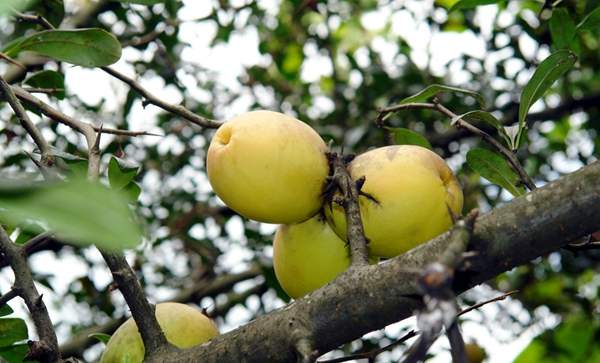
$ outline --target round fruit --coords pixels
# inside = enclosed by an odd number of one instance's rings
[[[487,355],[486,351],[480,346],[476,343],[472,342],[470,343],[466,343],[465,346],[465,352],[469,363],[481,363],[486,359]]]
[[[320,216],[316,216],[302,223],[290,225],[280,225],[276,233],[274,241],[273,262],[276,276],[280,284],[290,297],[299,298],[310,292],[319,288],[332,280],[350,266],[349,250],[345,242],[338,237],[325,221],[321,220]]]
[[[184,304],[168,302],[156,305],[156,317],[160,326],[169,342],[179,348],[187,348],[204,343],[219,334],[215,324],[199,310]],[[144,346],[135,321],[131,317],[116,330],[108,342],[100,363],[142,363],[144,356]]]
[[[349,172],[354,181],[365,175],[365,182],[361,190],[375,200],[363,196],[359,198],[360,209],[366,237],[370,240],[369,247],[371,255],[383,257],[394,257],[434,237],[448,229],[453,224],[449,209],[458,216],[462,208],[463,200],[462,191],[458,182],[449,168],[441,157],[426,148],[410,145],[397,145],[378,148],[357,156],[349,165]],[[328,220],[338,235],[345,239],[346,227],[344,212],[341,206],[333,203],[324,209]]]
[[[225,123],[218,129],[209,146],[207,158],[208,178],[216,194],[231,208],[243,216],[262,222],[287,224],[301,222],[313,216],[319,209],[322,203],[322,193],[328,172],[328,164],[325,154],[327,147],[319,135],[308,125],[294,118],[280,113],[268,111],[253,111],[238,116]]]

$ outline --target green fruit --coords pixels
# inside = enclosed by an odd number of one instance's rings
[[[169,342],[179,348],[187,348],[204,343],[219,334],[215,324],[199,310],[184,304],[168,302],[156,305],[156,317],[160,326]],[[144,346],[135,321],[131,317],[116,330],[108,342],[101,358],[101,363],[142,363],[144,356]]]

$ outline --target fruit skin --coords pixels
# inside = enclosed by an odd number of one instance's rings
[[[209,181],[217,195],[232,209],[244,216],[261,222],[286,224],[302,222],[317,213],[322,203],[322,193],[329,170],[326,154],[327,146],[318,134],[308,125],[292,117],[280,113],[262,110],[244,113],[228,121],[219,128],[210,143],[207,158],[207,169]]]
[[[350,266],[349,250],[344,241],[340,239],[324,220],[318,215],[300,224],[286,225],[281,225],[276,232],[273,244],[273,262],[276,276],[281,286],[291,298],[299,298],[331,281]]]
[[[352,179],[356,180],[362,176],[367,177],[361,190],[376,199],[378,203],[360,195],[359,202],[365,234],[369,241],[370,254],[387,258],[396,256],[434,237],[448,229],[453,224],[448,208],[459,216],[463,203],[463,195],[460,185],[443,159],[433,152],[423,147],[411,145],[396,145],[374,149],[358,156],[350,163],[348,168]],[[346,227],[344,212],[341,206],[332,203],[324,208],[328,221],[339,236],[345,239]]]
[[[480,346],[476,343],[472,342],[465,344],[465,352],[469,363],[481,363],[486,359],[487,355],[486,351]]]
[[[187,348],[204,343],[219,334],[218,330],[215,324],[199,310],[184,304],[168,302],[156,305],[156,318],[168,341],[179,348]],[[144,356],[144,346],[135,322],[131,317],[117,329],[108,342],[101,358],[101,363],[142,363]]]

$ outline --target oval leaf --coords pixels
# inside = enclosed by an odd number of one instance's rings
[[[575,38],[576,31],[574,22],[568,12],[565,8],[554,8],[549,24],[553,46],[557,49],[573,49],[573,42]]]
[[[55,89],[58,91],[53,93],[58,99],[65,99],[65,92],[64,87],[65,87],[63,74],[52,70],[44,70],[34,74],[25,81],[25,85],[26,84],[32,87],[41,88],[51,89]]]
[[[26,324],[23,319],[15,318],[2,318],[0,321],[0,347],[6,346],[16,342],[24,340],[28,338],[28,332]]]
[[[484,178],[495,184],[499,185],[507,190],[514,196],[518,196],[524,193],[523,188],[517,186],[519,179],[518,175],[514,172],[505,159],[501,155],[489,150],[480,148],[476,148],[469,151],[466,158],[469,167],[478,173]]]
[[[95,28],[91,29],[61,30],[49,30],[36,33],[23,39],[19,42],[11,47],[9,56],[14,56],[21,51],[31,51],[62,61],[78,65],[89,67],[98,67],[110,65],[118,61],[121,55],[121,46],[118,40],[110,33],[102,29]]]
[[[479,103],[481,107],[485,107],[485,102],[483,98],[479,93],[465,89],[454,87],[437,84],[433,84],[424,89],[418,93],[402,100],[400,104],[414,103],[426,101],[431,98],[442,92],[450,92],[464,94],[471,96]]]
[[[409,129],[403,128],[389,128],[389,130],[393,132],[396,144],[401,145],[416,145],[424,147],[432,150],[432,147],[428,140],[425,137],[418,133]]]
[[[525,127],[525,122],[526,116],[531,106],[544,95],[544,94],[552,85],[560,77],[573,66],[577,58],[574,53],[568,50],[560,50],[548,56],[544,61],[542,61],[527,84],[522,91],[519,109],[519,136],[521,135]],[[517,141],[521,138],[517,137]]]
[[[5,222],[17,224],[27,220],[39,220],[60,237],[74,244],[83,245],[96,244],[99,248],[114,250],[136,247],[141,240],[141,229],[133,222],[128,203],[128,197],[122,192],[109,189],[97,183],[91,183],[83,179],[76,179],[68,182],[30,186],[5,186],[0,189],[0,219]]]
[[[12,314],[14,312],[12,308],[7,304],[6,304],[1,307],[0,308],[0,316],[4,316]]]
[[[94,333],[88,335],[89,338],[93,338],[105,344],[110,340],[111,335],[103,333]]]
[[[596,29],[600,28],[600,6],[598,7],[597,7],[579,23],[576,27],[577,31],[592,31]]]

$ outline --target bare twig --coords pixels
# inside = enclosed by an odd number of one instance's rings
[[[16,11],[15,10],[14,15],[17,20],[27,22],[39,24],[41,26],[47,29],[54,29],[55,27],[46,19],[42,16],[38,15],[32,15],[23,13]]]
[[[322,360],[317,363],[339,363],[359,359],[372,359],[374,358],[383,352],[390,351],[396,347],[402,344],[408,340],[418,335],[420,333],[414,330],[411,330],[400,338],[390,344],[383,347],[379,348],[366,352],[358,353],[338,358],[327,360]]]
[[[41,162],[44,167],[52,166],[54,162],[50,147],[39,130],[28,116],[26,111],[21,104],[12,89],[10,85],[6,82],[4,78],[0,76],[0,90],[3,98],[7,100],[21,124],[32,138],[40,150],[41,156]]]
[[[62,92],[66,89],[62,88],[46,88],[28,87],[23,87],[23,90],[30,93],[37,93],[50,94],[55,93]]]
[[[347,239],[350,249],[352,266],[363,266],[368,265],[368,253],[367,240],[365,236],[358,202],[359,198],[359,191],[355,183],[352,179],[347,169],[342,156],[334,152],[330,152],[327,154],[331,167],[332,173],[331,182],[335,183],[341,194],[341,198],[333,201],[341,204],[344,209],[345,213],[347,233]]]
[[[0,59],[2,59],[24,70],[26,70],[26,66],[3,53],[1,51],[0,53]]]
[[[17,289],[13,288],[11,288],[8,292],[1,296],[0,297],[0,308],[1,308],[11,300],[16,297],[19,296]]]
[[[102,70],[125,83],[147,100],[150,103],[165,110],[181,117],[199,126],[206,128],[217,128],[222,124],[220,122],[197,115],[181,105],[175,105],[164,101],[152,94],[147,90],[137,81],[109,67],[102,67]]]
[[[464,309],[456,315],[460,316],[468,313],[490,303],[503,300],[510,296],[515,294],[519,292],[519,290],[513,290],[493,298],[476,304]]]
[[[44,303],[34,284],[32,275],[25,256],[22,252],[22,248],[16,245],[12,242],[4,229],[0,225],[0,253],[5,256],[14,272],[15,279],[13,288],[25,302],[30,313],[40,340],[39,342],[31,342],[28,358],[39,360],[44,363],[52,363],[57,362],[60,358],[57,339],[48,312]]]

